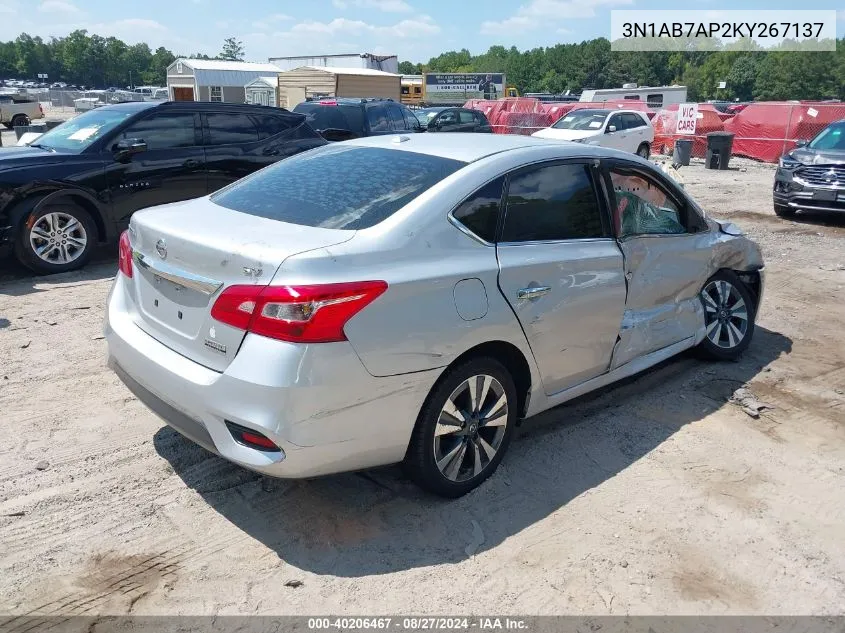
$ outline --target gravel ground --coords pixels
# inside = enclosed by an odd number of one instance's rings
[[[106,349],[100,333],[105,297],[117,266],[110,251],[82,272],[38,280],[15,268],[0,274],[0,406],[7,429],[0,453],[0,613],[15,614],[484,614],[845,614],[845,344],[840,334],[845,326],[845,218],[817,215],[786,221],[774,217],[771,205],[772,166],[735,159],[729,172],[705,171],[699,162],[682,171],[686,188],[714,215],[733,219],[761,243],[767,260],[768,284],[754,342],[739,363],[708,364],[685,355],[612,389],[556,409],[524,423],[499,472],[478,490],[457,501],[442,501],[419,492],[394,468],[299,482],[268,480],[223,461],[181,438],[145,409],[104,366]],[[753,419],[728,399],[742,385],[772,408]]]

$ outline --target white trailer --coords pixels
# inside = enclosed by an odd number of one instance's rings
[[[687,86],[639,87],[635,84],[627,84],[620,89],[606,89],[584,90],[580,98],[580,102],[602,102],[614,100],[628,100],[645,102],[649,107],[657,109],[668,105],[687,103]]]

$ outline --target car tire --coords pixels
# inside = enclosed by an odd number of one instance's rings
[[[495,471],[504,455],[512,438],[517,418],[517,392],[512,376],[501,363],[491,357],[478,357],[462,363],[448,370],[433,388],[420,411],[403,465],[410,478],[425,490],[449,498],[460,497],[477,487]]]
[[[790,218],[794,216],[796,211],[795,209],[791,207],[786,205],[774,204],[774,210],[775,214],[779,217],[786,218]]]
[[[18,114],[13,117],[11,121],[11,128],[17,127],[21,127],[30,125],[31,121],[30,121],[29,117],[23,114]]]
[[[636,154],[642,158],[648,160],[650,156],[650,148],[649,144],[644,142],[645,143],[641,143],[637,149]]]
[[[735,360],[748,348],[754,333],[756,316],[756,306],[749,290],[733,271],[721,270],[707,280],[699,295],[704,310],[705,322],[705,336],[697,348],[701,355],[709,360]]]
[[[97,243],[97,228],[90,214],[84,209],[70,200],[61,200],[49,204],[25,217],[20,227],[15,245],[15,253],[21,263],[38,274],[52,274],[66,272],[80,268],[90,260]]]

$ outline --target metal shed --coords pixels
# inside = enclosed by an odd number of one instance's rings
[[[283,72],[278,74],[279,106],[291,109],[307,98],[332,97],[389,98],[399,102],[401,93],[401,75],[363,68],[349,68],[306,66]]]
[[[247,103],[276,107],[277,105],[277,98],[278,80],[276,75],[272,76],[260,77],[245,85],[245,98]]]
[[[279,68],[272,64],[215,60],[187,59],[182,58],[173,62],[167,69],[167,84],[170,101],[220,101],[238,103],[245,103],[245,85],[261,77],[274,76],[279,73]]]

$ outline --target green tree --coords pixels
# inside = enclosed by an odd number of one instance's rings
[[[417,69],[419,65],[408,61],[404,61],[399,64],[399,73],[405,75],[412,75],[417,74]]]
[[[222,51],[219,56],[220,59],[232,61],[243,61],[245,53],[243,42],[233,37],[230,37],[225,39]]]

